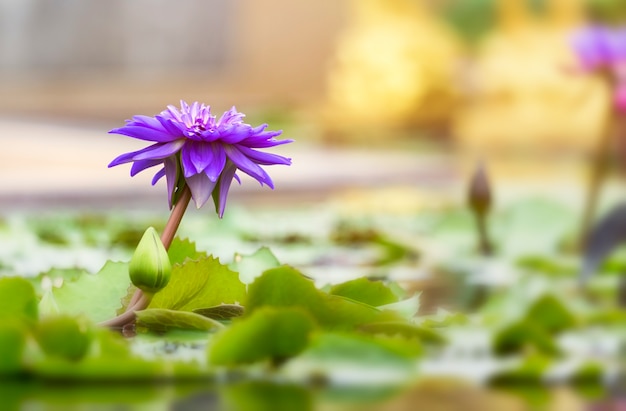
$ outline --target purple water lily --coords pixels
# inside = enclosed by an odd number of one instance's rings
[[[602,72],[608,75],[614,88],[614,99],[615,107],[621,112],[626,112],[626,27],[612,27],[595,25],[579,30],[574,36],[572,40],[573,49],[579,60],[582,69],[588,72]]]
[[[588,71],[606,68],[612,70],[616,65],[626,61],[626,27],[612,27],[596,25],[584,28],[575,33],[572,42],[573,48],[583,68]]]
[[[240,170],[273,189],[273,181],[260,165],[291,164],[291,159],[278,155],[256,150],[289,143],[294,140],[275,140],[283,131],[266,131],[267,124],[254,127],[243,122],[244,115],[236,111],[235,106],[227,111],[217,120],[211,113],[209,106],[196,102],[190,105],[182,100],[180,110],[172,105],[155,117],[136,115],[123,127],[114,129],[109,132],[149,141],[156,142],[143,149],[118,156],[110,163],[109,167],[132,162],[131,177],[150,167],[162,166],[151,181],[153,185],[165,175],[166,179],[170,208],[176,201],[176,195],[186,184],[198,209],[212,196],[219,216],[223,216],[228,193],[233,177],[239,181],[236,171]]]

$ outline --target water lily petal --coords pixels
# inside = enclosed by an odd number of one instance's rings
[[[253,161],[258,164],[267,165],[283,164],[284,165],[291,165],[291,159],[289,158],[274,154],[262,152],[243,146],[237,146],[237,149],[241,152],[247,157]]]
[[[185,179],[191,191],[193,199],[195,203],[197,208],[199,208],[204,205],[211,195],[216,184],[216,183],[211,181],[204,173],[199,173]]]
[[[143,152],[134,156],[133,160],[162,159],[168,157],[174,154],[180,150],[185,143],[185,139],[181,139],[170,142],[162,144],[158,143],[147,148],[143,150]]]
[[[153,176],[152,183],[153,187],[164,175],[165,177],[166,172],[165,167],[164,167],[161,169]]]
[[[109,133],[114,134],[119,134],[128,136],[139,139],[150,141],[161,142],[161,143],[168,142],[175,140],[180,137],[169,134],[169,133],[164,130],[157,130],[149,127],[141,126],[128,125],[123,127],[115,129],[110,130]]]
[[[215,193],[213,194],[215,202],[216,208],[219,218],[222,218],[225,211],[225,209],[228,193],[233,179],[236,175],[235,174],[237,168],[233,162],[228,161],[220,177],[218,187],[217,199],[215,201]]]
[[[240,170],[254,178],[262,184],[264,183],[270,187],[274,188],[272,180],[266,172],[258,165],[245,156],[245,155],[234,146],[229,145],[225,145],[224,149],[228,157]]]
[[[169,157],[164,160],[164,167],[166,176],[168,195],[168,199],[169,207],[172,208],[173,204],[173,195],[178,179],[178,162],[175,157]]]
[[[139,161],[135,161],[132,166],[131,169],[130,175],[133,176],[142,171],[146,169],[163,163],[163,160],[143,160]]]
[[[226,162],[226,155],[224,150],[221,145],[217,144],[210,144],[212,152],[213,159],[204,170],[205,174],[208,176],[211,181],[215,182],[217,181],[225,166]]]

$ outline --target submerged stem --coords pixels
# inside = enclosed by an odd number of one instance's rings
[[[164,229],[161,235],[161,241],[167,251],[171,244],[186,210],[191,198],[191,192],[188,186],[184,186],[179,199],[174,206]],[[151,297],[138,288],[132,297],[128,306],[125,312],[111,319],[99,323],[99,325],[107,327],[121,327],[135,320],[135,311],[143,310],[150,304]]]

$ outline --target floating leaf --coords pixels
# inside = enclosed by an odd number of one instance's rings
[[[74,268],[53,268],[31,279],[38,295],[42,295],[44,289],[50,288],[50,286],[59,287],[66,283],[75,281],[85,274],[85,270]],[[42,285],[46,283],[46,287]]]
[[[533,255],[528,255],[518,258],[515,264],[520,268],[556,277],[571,277],[576,275],[579,269],[575,264],[569,261],[560,261],[555,256]]]
[[[7,278],[0,278],[0,311],[4,318],[13,318],[17,320],[24,320],[32,322],[36,321],[38,317],[38,302],[33,285],[28,280],[18,277],[11,277]]]
[[[501,330],[494,336],[493,345],[494,352],[498,355],[505,355],[522,352],[528,348],[532,348],[538,353],[551,356],[559,356],[561,351],[549,334],[541,328],[530,322],[526,321],[521,321],[510,325]]]
[[[26,346],[27,336],[27,331],[23,325],[16,321],[2,321],[0,324],[0,377],[11,375],[15,375],[22,371],[22,357]]]
[[[130,282],[127,263],[108,261],[97,274],[84,274],[74,282],[66,283],[60,288],[54,288],[53,293],[60,312],[75,315],[83,314],[93,321],[98,322],[114,317],[118,308],[121,304],[121,299],[126,295]]]
[[[209,347],[209,362],[216,365],[236,365],[256,362],[264,360],[270,360],[276,364],[280,363],[304,350],[308,343],[310,335],[315,328],[315,323],[312,317],[304,310],[297,308],[287,308],[261,307],[247,317],[234,321],[231,327],[217,335]]]
[[[549,294],[545,294],[536,300],[529,308],[526,317],[527,321],[531,322],[544,330],[550,334],[555,334],[574,327],[578,322],[576,318],[565,306],[560,300],[553,295]]]
[[[138,288],[131,283],[129,285],[125,296],[121,298],[120,302],[121,306],[116,310],[116,315],[120,315],[124,313],[128,308],[135,294],[138,290]]]
[[[166,287],[154,296],[148,308],[162,308],[183,311],[192,311],[197,308],[202,308],[216,306],[222,304],[235,304],[244,300],[246,292],[245,286],[239,279],[238,275],[223,264],[216,258],[211,256],[195,261],[187,260],[183,265],[174,265],[170,281]]]
[[[309,312],[322,327],[350,329],[357,325],[379,320],[386,315],[374,307],[335,295],[329,295],[317,289],[312,281],[304,277],[300,272],[289,266],[282,266],[265,272],[250,285],[247,301],[244,305],[248,313],[252,313],[257,309],[264,306],[285,307],[300,307]]]
[[[223,304],[218,306],[203,308],[198,308],[193,310],[194,313],[216,320],[229,320],[235,317],[243,316],[244,312],[244,307],[240,305],[236,304]]]
[[[498,372],[489,379],[489,383],[496,385],[511,385],[518,386],[521,384],[541,384],[544,376],[551,364],[550,359],[539,355],[532,355],[527,357],[521,365]]]
[[[86,354],[91,345],[93,338],[93,333],[89,324],[84,318],[76,318],[65,315],[61,316],[47,317],[38,323],[34,332],[35,337],[39,345],[47,355],[61,358],[73,361],[77,361],[83,358]]]
[[[593,362],[586,362],[579,367],[568,379],[569,383],[576,385],[582,385],[595,384],[602,385],[605,380],[605,372],[604,368],[601,363]]]
[[[381,310],[386,311],[390,311],[398,315],[407,320],[412,320],[416,315],[419,309],[420,305],[420,297],[421,293],[416,293],[412,297],[404,299],[394,303],[384,305],[377,307]]]
[[[360,326],[359,329],[368,333],[374,334],[397,335],[407,338],[416,338],[425,343],[440,345],[447,341],[438,333],[430,329],[406,322],[400,321],[388,321],[386,322],[381,322],[365,324]]]
[[[174,328],[183,329],[189,329],[207,331],[215,330],[224,327],[221,323],[196,313],[184,311],[180,311],[165,309],[153,309],[140,310],[136,312],[137,319],[140,324],[154,330],[166,330]]]
[[[362,277],[335,285],[331,287],[329,294],[341,296],[376,307],[397,302],[398,299],[391,289],[381,281],[377,280],[372,280]]]
[[[228,266],[234,271],[238,272],[240,280],[245,284],[249,284],[253,282],[255,278],[261,275],[265,271],[272,268],[278,267],[280,264],[278,260],[270,250],[268,247],[261,247],[254,253],[250,255],[235,254],[234,261]]]
[[[430,316],[420,317],[420,325],[427,328],[443,328],[458,325],[466,325],[469,321],[467,315],[459,312],[455,313],[451,313],[445,310],[440,308],[436,314]]]
[[[590,314],[586,320],[588,324],[595,325],[604,325],[623,326],[623,324],[626,324],[626,309],[617,307],[618,308],[599,310],[601,311],[596,311]]]
[[[172,242],[168,250],[168,254],[170,261],[171,265],[178,264],[182,264],[186,259],[197,260],[202,259],[207,257],[206,253],[202,251],[197,251],[195,243],[187,239],[180,239],[179,237],[175,237]]]

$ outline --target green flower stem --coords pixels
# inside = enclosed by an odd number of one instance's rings
[[[161,240],[166,250],[168,250],[171,244],[186,210],[191,199],[191,190],[185,185],[177,202],[174,206],[164,229],[161,235]],[[151,296],[137,289],[131,298],[130,302],[125,312],[111,319],[99,323],[99,325],[107,327],[118,328],[130,323],[134,321],[135,317],[135,312],[144,309],[150,304]]]
[[[604,181],[608,173],[609,164],[607,158],[611,150],[611,143],[616,130],[614,117],[610,116],[613,118],[608,118],[605,126],[593,156],[585,201],[581,222],[580,235],[580,249],[584,248],[589,234],[596,211],[601,188]],[[617,115],[613,112],[613,116]]]
[[[479,250],[481,254],[486,257],[493,255],[493,249],[489,240],[489,236],[487,230],[487,218],[486,213],[475,213],[476,217],[476,221],[478,230]]]
[[[168,250],[171,244],[190,201],[192,197],[189,187],[185,185],[178,200],[174,206],[161,236],[161,240],[166,250]]]

